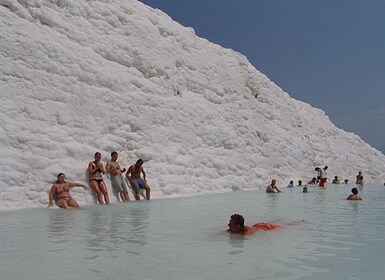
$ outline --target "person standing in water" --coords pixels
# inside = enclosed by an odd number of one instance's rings
[[[96,194],[99,204],[109,204],[110,202],[108,192],[105,184],[103,178],[102,174],[106,173],[102,163],[100,162],[101,158],[101,153],[96,151],[95,156],[94,155],[95,160],[91,162],[90,161],[88,165],[89,183],[91,188],[94,192]],[[104,200],[103,202],[103,198],[104,196]]]
[[[326,182],[327,182],[327,174],[326,170],[328,169],[328,166],[325,166],[321,171],[320,169],[321,173],[320,171],[320,176],[319,187],[324,187]]]
[[[269,184],[266,188],[266,193],[271,193],[282,192],[277,188],[276,184],[276,180],[274,178],[271,182],[271,184]]]
[[[75,199],[72,198],[69,192],[71,188],[76,187],[83,187],[85,190],[88,187],[80,183],[66,181],[65,178],[65,174],[60,172],[57,176],[57,180],[52,186],[49,195],[49,203],[48,207],[52,207],[53,205],[53,201],[55,201],[58,207],[66,209],[73,208],[78,208],[79,206]]]
[[[363,185],[364,179],[364,178],[361,171],[359,171],[357,176],[356,177],[356,184],[361,185]]]
[[[118,162],[117,163],[118,153],[114,150],[111,154],[111,160],[107,162],[106,167],[106,172],[110,174],[112,187],[116,193],[118,193],[120,197],[123,202],[127,202],[130,201],[130,200],[126,186],[123,178],[122,173],[126,172],[125,168],[121,169],[121,168]]]
[[[126,176],[135,193],[135,198],[136,200],[140,200],[140,190],[143,189],[146,191],[146,199],[150,201],[150,192],[151,190],[146,180],[146,174],[144,170],[143,165],[144,161],[142,159],[138,159],[136,163],[135,164],[130,166],[127,171]],[[143,174],[143,179],[141,178],[141,174]]]
[[[352,194],[347,197],[347,200],[362,200],[362,199],[358,194],[358,189],[356,188],[352,188],[351,190]]]

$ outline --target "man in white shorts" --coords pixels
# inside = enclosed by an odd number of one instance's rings
[[[130,200],[126,186],[122,175],[126,170],[125,168],[121,169],[121,168],[118,162],[117,163],[118,153],[114,150],[111,154],[111,160],[107,162],[106,167],[106,172],[110,174],[111,180],[111,184],[115,192],[119,194],[120,197],[123,202],[126,202],[131,201]]]

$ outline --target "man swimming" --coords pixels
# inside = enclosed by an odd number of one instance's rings
[[[256,231],[261,230],[273,230],[279,227],[280,226],[268,223],[257,223],[250,227],[244,225],[244,219],[242,215],[238,214],[234,214],[230,216],[230,218],[228,226],[229,227],[227,231],[231,233],[239,233],[245,235],[250,235],[255,233]]]

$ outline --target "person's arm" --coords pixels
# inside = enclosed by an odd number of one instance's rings
[[[146,181],[146,172],[145,172],[143,167],[141,167],[141,171],[143,175],[143,180]]]
[[[100,170],[100,168],[94,164],[92,163],[94,162],[90,162],[88,166],[88,171],[89,175],[93,175],[94,174]]]
[[[56,190],[56,184],[52,185],[49,195],[49,203],[48,207],[52,207],[53,205],[54,194]]]
[[[104,174],[106,173],[105,169],[102,163],[101,164],[100,162],[98,167],[101,173]]]
[[[131,179],[130,173],[131,175],[132,171],[132,166],[129,166],[127,172],[126,173],[126,177],[129,179]]]
[[[276,192],[281,192],[276,186],[274,188],[278,191]]]
[[[106,173],[111,173],[111,165],[109,161],[108,161],[105,168]]]
[[[67,182],[69,188],[78,187],[76,186],[81,187],[85,188],[83,189],[87,189],[89,188],[85,185],[77,182]]]

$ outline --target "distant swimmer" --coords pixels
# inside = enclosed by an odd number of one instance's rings
[[[362,200],[362,199],[358,194],[358,189],[356,188],[352,188],[351,190],[352,194],[347,197],[347,200]]]
[[[316,185],[317,184],[317,180],[316,177],[313,177],[308,183],[308,185]]]
[[[245,235],[249,235],[253,234],[257,231],[259,230],[263,230],[267,231],[272,230],[279,228],[279,227],[280,226],[269,223],[257,223],[250,227],[244,225],[244,219],[242,215],[238,214],[232,214],[230,218],[227,231],[231,233],[237,233]]]
[[[287,188],[293,188],[294,186],[294,182],[291,180],[287,186]]]
[[[271,184],[269,184],[266,188],[266,193],[271,193],[282,192],[277,188],[276,184],[276,180],[274,178],[271,182]]]
[[[298,186],[302,186],[302,180],[299,180],[298,182]]]
[[[301,192],[306,193],[308,192],[308,189],[305,185],[303,188],[303,191]]]
[[[340,180],[339,180],[338,176],[335,176],[332,182],[332,184],[340,184]]]
[[[96,152],[94,156],[95,161],[89,162],[88,166],[89,182],[91,188],[94,192],[96,194],[99,204],[105,204],[103,203],[109,204],[110,202],[108,193],[107,188],[104,182],[102,174],[106,173],[102,163],[100,162],[101,158],[101,154],[102,153]],[[104,200],[103,202],[103,198],[104,196]]]
[[[52,185],[51,190],[49,194],[49,203],[48,207],[52,207],[53,205],[53,201],[55,201],[57,205],[61,208],[69,209],[70,208],[78,208],[79,206],[77,202],[71,196],[69,192],[71,188],[78,186],[79,187],[83,187],[85,190],[88,187],[80,183],[65,181],[65,174],[60,172],[57,176],[57,181]]]
[[[364,178],[361,171],[359,171],[357,176],[356,177],[356,184],[361,185],[363,185],[364,179]]]

